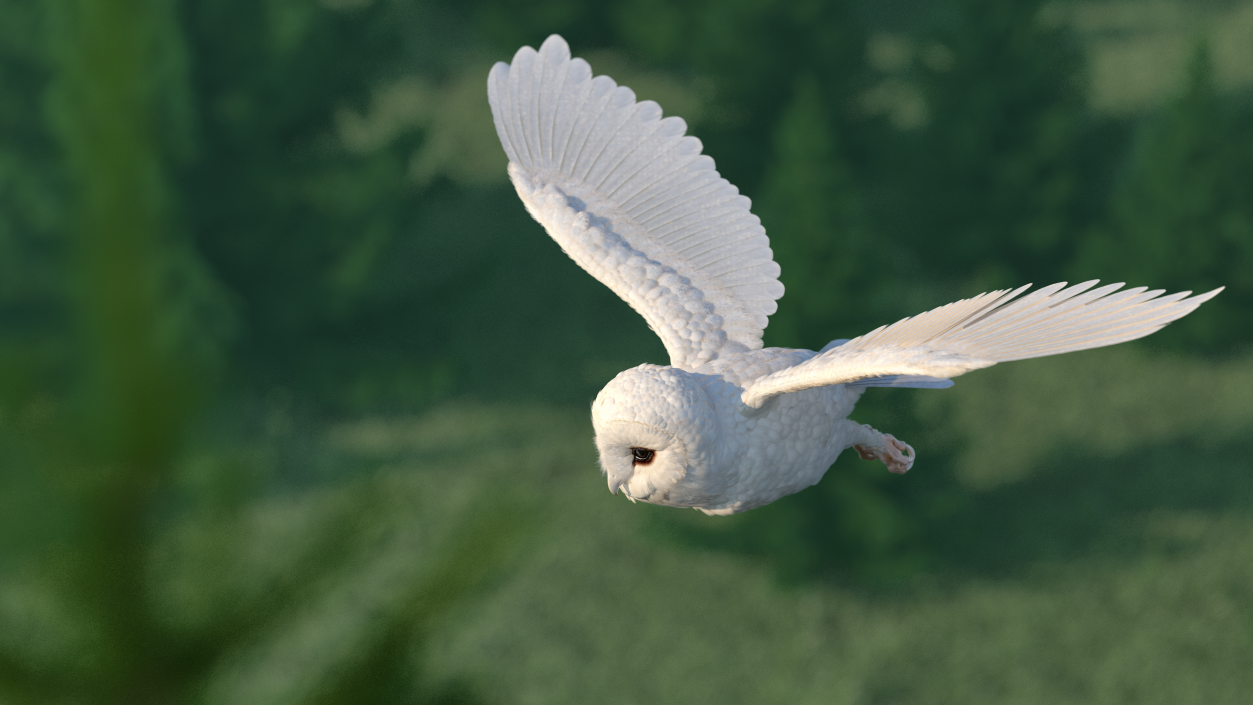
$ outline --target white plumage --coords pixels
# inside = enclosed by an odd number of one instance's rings
[[[665,117],[653,101],[636,102],[634,93],[573,57],[562,37],[551,35],[538,51],[523,46],[510,64],[496,63],[487,81],[496,130],[510,161],[508,173],[528,211],[572,259],[637,310],[662,340],[672,361],[669,367],[644,365],[622,372],[601,391],[591,409],[600,459],[611,491],[656,504],[696,508],[710,514],[730,514],[758,507],[816,483],[844,449],[854,446],[863,458],[881,459],[893,472],[906,472],[914,462],[912,447],[847,418],[866,386],[947,387],[956,375],[1002,362],[1098,347],[1140,338],[1189,313],[1222,289],[1195,296],[1111,285],[1058,283],[1018,298],[1028,287],[987,293],[908,318],[849,341],[834,341],[819,352],[762,347],[761,335],[784,290],[764,231],[747,198],[720,176],[680,117]]]

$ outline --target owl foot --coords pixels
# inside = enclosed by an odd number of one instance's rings
[[[882,434],[884,441],[883,448],[875,448],[871,446],[856,445],[852,446],[858,453],[860,458],[866,460],[879,460],[884,463],[890,473],[904,474],[912,467],[917,455],[911,446],[895,438],[890,434]]]

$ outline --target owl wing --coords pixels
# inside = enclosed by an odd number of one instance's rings
[[[719,174],[697,138],[685,135],[686,123],[679,117],[662,118],[661,108],[652,101],[636,102],[634,93],[606,76],[593,77],[588,63],[572,56],[564,39],[552,34],[537,51],[523,46],[509,64],[498,62],[488,76],[488,93],[497,132],[510,161],[507,171],[528,211],[572,259],[638,311],[662,340],[675,367],[692,370],[722,353],[760,349],[762,333],[784,290],[761,221],[749,211],[750,201]]]
[[[1121,282],[1094,289],[1095,280],[1067,287],[1064,282],[1048,286],[1015,300],[1026,288],[996,291],[959,301],[876,330],[823,351],[798,365],[759,378],[747,385],[740,398],[748,408],[759,409],[772,397],[813,387],[840,384],[863,386],[951,387],[950,378],[1001,362],[1046,356],[1115,344],[1146,336],[1189,313],[1223,289],[1189,297],[1190,291],[1161,296],[1163,290],[1146,291],[1145,286],[1119,291]]]

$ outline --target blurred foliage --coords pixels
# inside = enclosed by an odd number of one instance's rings
[[[460,449],[504,436],[520,457],[549,456],[554,470],[517,479],[545,495],[553,508],[549,538],[476,612],[440,634],[431,669],[440,674],[475,669],[485,697],[501,702],[898,703],[1242,703],[1253,680],[1247,665],[1253,654],[1253,476],[1246,458],[1253,445],[1253,356],[1216,363],[1154,354],[1124,346],[991,368],[946,393],[917,396],[919,464],[898,485],[929,482],[944,469],[936,450],[960,457],[956,486],[931,513],[909,514],[915,553],[820,553],[797,509],[823,495],[830,516],[852,507],[862,521],[852,529],[870,541],[891,537],[873,518],[880,505],[841,504],[846,477],[871,464],[843,455],[818,486],[755,511],[714,521],[700,514],[612,499],[591,475],[590,423],[581,409],[520,415],[510,406],[441,409],[415,419],[362,425],[356,447],[384,448],[391,458],[442,453],[466,472],[495,461],[496,445],[482,455]],[[752,544],[740,553],[709,550],[691,528]],[[823,580],[780,579],[806,576],[808,552]],[[766,512],[774,521],[755,524],[767,537],[744,530]],[[872,580],[850,579],[849,564]]]
[[[606,576],[618,568],[600,538],[668,575],[689,560],[708,562],[708,579],[735,582],[735,555],[789,585],[914,585],[921,575],[996,574],[1057,556],[1082,555],[1115,518],[1152,510],[1226,511],[1247,505],[1247,483],[1218,471],[1182,492],[1168,471],[1197,456],[1214,465],[1247,446],[1247,360],[1232,356],[1253,341],[1253,102],[1217,88],[1208,45],[1198,43],[1186,82],[1161,109],[1109,116],[1091,110],[1086,50],[1055,4],[985,0],[862,2],[478,0],[0,0],[0,698],[0,702],[473,702],[480,692],[455,669],[423,671],[444,628],[512,565],[523,578],[558,559],[516,568],[519,541],[534,530],[533,504],[545,501],[602,532],[548,540],[539,554],[593,556]],[[730,520],[639,507],[605,510],[651,541],[647,550],[591,509],[608,500],[569,489],[595,485],[588,428],[546,408],[584,405],[620,369],[666,356],[641,319],[567,258],[527,216],[508,186],[483,87],[489,66],[560,31],[578,56],[687,120],[725,176],[756,201],[789,290],[765,335],[767,345],[815,347],[984,289],[1096,276],[1175,289],[1229,289],[1145,346],[1209,360],[1114,353],[1034,375],[987,371],[944,394],[873,389],[855,417],[915,442],[928,468],[904,479],[843,460],[816,488]],[[880,673],[862,685],[876,703],[925,701],[914,686]],[[1098,482],[1075,473],[1110,461],[1137,468],[1140,491],[1123,493],[1114,468]],[[632,650],[631,625],[581,640]],[[592,581],[615,612],[643,597]],[[512,403],[501,412],[449,404],[454,399]],[[577,630],[562,613],[534,629]],[[733,691],[778,700],[761,682]],[[500,671],[536,662],[518,651]]]
[[[987,0],[958,1],[953,22],[940,25],[914,59],[929,117],[908,145],[909,172],[916,179],[904,193],[911,202],[910,247],[926,265],[928,276],[950,276],[959,271],[974,286],[1003,286],[992,283],[1056,277],[1059,264],[1068,260],[1076,240],[1070,235],[1085,217],[1085,199],[1093,189],[1093,176],[1084,159],[1098,158],[1102,140],[1090,136],[1082,101],[1080,49],[1063,29],[1043,27],[1037,19],[1043,2],[998,3]]]
[[[1173,326],[1162,339],[1180,350],[1199,345],[1211,350],[1237,342],[1249,343],[1249,311],[1253,304],[1253,206],[1248,194],[1253,193],[1253,148],[1248,110],[1218,97],[1213,82],[1213,68],[1207,45],[1200,44],[1192,59],[1187,90],[1142,127],[1132,156],[1109,202],[1109,219],[1098,224],[1081,245],[1084,250],[1073,266],[1083,276],[1118,266],[1121,277],[1170,289],[1207,290],[1224,285],[1223,305]]]
[[[185,72],[184,85],[170,89],[160,138],[179,154],[168,168],[173,225],[204,262],[174,265],[205,273],[189,319],[209,338],[230,341],[232,380],[251,386],[291,388],[327,410],[411,409],[454,395],[585,400],[618,368],[665,355],[635,315],[564,260],[511,199],[481,88],[483,67],[554,30],[647,96],[678,104],[730,180],[751,196],[772,236],[789,294],[767,333],[767,344],[814,346],[979,289],[1089,274],[1180,288],[1228,284],[1230,291],[1192,318],[1172,345],[1218,352],[1249,341],[1248,326],[1240,325],[1247,242],[1244,194],[1250,170],[1247,103],[1214,93],[1199,59],[1191,88],[1159,114],[1112,119],[1085,109],[1083,48],[1062,22],[1041,22],[1041,4],[956,0],[919,14],[849,3],[557,2],[247,2],[179,3],[167,23],[187,36],[180,55],[162,63],[166,74]],[[6,93],[3,161],[6,349],[38,365],[56,358],[50,349],[29,347],[59,314],[56,270],[67,180],[49,131],[50,50],[44,40],[49,13],[25,3],[6,3],[1,78]],[[534,311],[546,311],[545,344],[512,345],[506,357],[487,340],[535,341]]]
[[[379,553],[350,526],[377,509],[385,478],[363,479],[334,493],[347,508],[326,507],[312,519],[337,525],[320,529],[306,558],[238,585],[227,577],[248,558],[241,544],[255,539],[239,519],[265,497],[249,486],[260,479],[227,448],[213,454],[199,486],[187,484],[188,443],[213,385],[225,374],[223,352],[234,327],[229,295],[187,236],[188,222],[199,225],[198,204],[179,178],[203,163],[205,124],[196,120],[179,6],[166,0],[62,1],[34,14],[17,7],[12,14],[42,32],[46,44],[22,58],[42,58],[44,121],[24,127],[41,138],[59,176],[24,202],[20,185],[9,189],[17,206],[7,242],[16,263],[47,267],[37,276],[13,278],[14,319],[56,311],[42,327],[6,329],[10,335],[2,413],[6,533],[0,569],[5,579],[4,642],[0,648],[0,696],[28,702],[190,702],[210,693],[240,651],[264,647],[291,617],[348,590],[353,604],[385,615],[376,625],[354,636],[351,653],[322,652],[322,670],[282,689],[287,702],[393,702],[397,698],[465,702],[467,690],[428,687],[408,658],[430,623],[478,589],[524,532],[528,520],[516,502],[460,502],[462,516],[444,522],[451,530],[440,543],[409,540],[401,544],[405,560]],[[42,196],[62,212],[45,232],[23,233],[23,216],[33,220]],[[191,586],[162,570],[170,562],[193,573],[220,568]],[[416,529],[388,526],[382,538]],[[281,54],[291,36],[273,37]],[[281,186],[267,176],[252,186]]]

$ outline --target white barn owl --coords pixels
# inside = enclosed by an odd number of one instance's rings
[[[662,109],[605,76],[594,77],[587,62],[571,56],[565,40],[553,34],[538,50],[521,47],[510,64],[496,63],[488,77],[488,93],[497,132],[509,160],[508,173],[527,210],[571,258],[633,307],[663,341],[671,366],[642,365],[620,373],[598,395],[591,409],[600,463],[611,491],[636,500],[724,515],[756,508],[817,483],[843,450],[852,447],[864,458],[881,460],[891,472],[905,473],[916,458],[908,444],[848,418],[866,387],[949,387],[954,376],[1003,362],[1099,347],[1144,337],[1188,313],[1221,290],[1196,296],[1089,282],[1048,286],[1018,298],[1028,287],[981,294],[878,329],[852,340],[835,340],[819,351],[762,347],[762,333],[784,292],[766,235],[747,198],[723,178],[679,117],[662,117]]]

